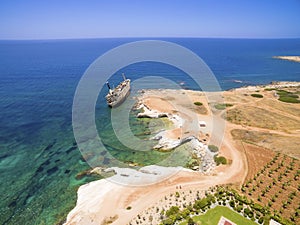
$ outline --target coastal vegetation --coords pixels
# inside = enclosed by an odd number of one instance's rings
[[[233,105],[234,104],[226,103],[219,103],[221,104],[217,104],[213,106],[218,110],[223,110],[229,107],[232,107]]]
[[[198,106],[202,106],[204,104],[198,101],[193,103],[195,104],[194,105]]]
[[[161,211],[161,221],[160,225],[171,225],[179,222],[180,225],[191,224],[197,224],[198,222],[201,224],[217,224],[222,215],[235,223],[240,224],[269,224],[270,218],[281,223],[289,225],[296,224],[296,221],[294,222],[282,217],[277,211],[273,211],[268,205],[264,205],[255,202],[251,199],[228,186],[217,186],[205,192],[205,196],[202,198],[197,198],[194,202],[182,207],[172,205],[169,209]],[[296,219],[299,213],[293,217]]]
[[[225,157],[221,156],[219,156],[215,155],[214,158],[214,160],[217,166],[221,164],[226,165],[227,163],[227,159]]]
[[[279,94],[279,99],[277,99],[283,102],[290,103],[300,103],[300,100],[297,98],[299,98],[298,94],[291,92],[283,90],[278,90],[277,93],[278,96]]]
[[[242,185],[240,189],[230,185],[215,186],[202,193],[194,190],[186,191],[180,191],[181,187],[178,187],[178,191],[164,197],[164,201],[169,203],[163,206],[152,209],[159,215],[160,225],[169,225],[178,224],[182,225],[191,224],[217,224],[222,216],[237,224],[269,224],[270,218],[284,225],[292,225],[299,224],[300,218],[300,204],[299,197],[300,186],[297,181],[300,179],[300,173],[298,160],[292,158],[278,153],[256,174]],[[150,224],[146,221],[152,221],[155,215],[149,214],[147,217],[139,215],[136,219],[131,221],[130,225],[143,224]],[[192,192],[192,201],[186,201],[188,197]],[[276,210],[275,205],[281,205],[281,208]],[[276,176],[282,170],[281,178]],[[291,177],[293,181],[288,183]],[[277,191],[272,191],[277,188]],[[276,177],[275,180],[272,175]]]
[[[255,94],[251,94],[252,97],[259,98],[263,98],[263,95],[254,93]]]
[[[299,91],[297,90],[293,92],[294,91],[289,91],[281,89],[273,88],[266,88],[263,90],[268,91],[276,91],[276,93],[279,97],[278,100],[283,102],[290,103],[300,103],[299,96]]]
[[[263,90],[268,91],[278,90],[276,89],[278,88],[266,88]]]
[[[191,169],[198,169],[200,164],[201,164],[201,162],[199,158],[194,154],[192,154],[192,158],[186,163],[185,167]]]
[[[193,103],[195,105],[194,110],[195,112],[202,115],[206,115],[208,112],[207,108],[205,106],[202,102],[198,101],[197,101]]]
[[[208,147],[210,151],[215,153],[219,151],[219,148],[217,146],[213,145],[208,145]]]

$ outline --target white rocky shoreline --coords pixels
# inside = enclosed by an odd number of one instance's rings
[[[158,144],[153,147],[153,149],[165,151],[169,151],[179,146],[188,142],[189,146],[192,150],[191,153],[199,158],[202,164],[197,167],[194,167],[193,169],[205,174],[211,173],[216,166],[214,159],[214,155],[216,154],[211,152],[206,144],[202,143],[198,138],[192,135],[181,139],[172,139],[167,137],[168,130],[162,130],[153,137],[152,138],[153,140],[157,140]],[[182,128],[184,121],[179,115],[165,112],[160,112],[156,110],[149,108],[143,101],[143,94],[147,93],[147,90],[142,90],[141,93],[143,93],[136,104],[136,108],[143,111],[137,114],[137,118],[158,118],[167,117],[173,124],[175,128]]]
[[[254,91],[258,90],[262,88],[269,89],[287,88],[299,87],[300,86],[300,82],[282,81],[273,81],[268,84],[252,85],[243,86],[238,88],[234,88],[227,91],[243,91],[245,90],[250,91]]]

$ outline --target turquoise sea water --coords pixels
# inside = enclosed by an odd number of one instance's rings
[[[67,214],[74,207],[76,200],[76,191],[80,185],[100,177],[92,176],[75,177],[77,174],[90,168],[79,153],[72,129],[72,103],[77,84],[87,67],[99,56],[105,52],[119,45],[140,39],[93,39],[89,40],[18,41],[0,41],[0,174],[1,180],[0,193],[0,224],[56,224],[62,222]],[[271,59],[275,55],[300,55],[300,39],[265,40],[237,39],[162,39],[182,45],[198,54],[208,65],[216,76],[223,90],[246,85],[268,83],[275,80],[300,81],[300,64],[292,62]],[[132,161],[145,165],[157,162],[157,160],[166,157],[168,153],[153,152],[135,152],[125,148],[114,138],[108,118],[110,112],[104,103],[105,88],[99,95],[96,110],[96,119],[97,127],[101,137],[105,139],[105,143],[112,155],[124,162]],[[183,87],[189,89],[198,89],[197,85],[185,74],[178,69],[168,65],[152,62],[145,62],[131,65],[121,70],[133,80],[148,75],[169,78]],[[147,121],[138,121],[132,117],[131,122],[134,132],[142,138],[147,138]],[[119,73],[110,78],[111,83],[117,83],[121,79]]]

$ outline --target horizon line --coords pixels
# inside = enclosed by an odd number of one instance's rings
[[[70,40],[83,40],[102,39],[157,39],[162,38],[160,39],[173,38],[192,39],[258,39],[262,39],[266,40],[270,39],[300,39],[300,35],[299,37],[204,37],[184,36],[166,36],[158,37],[160,36],[155,37],[139,36],[136,37],[132,36],[128,37],[124,36],[125,37],[122,36],[118,37],[84,37],[64,38],[44,38],[38,39],[40,38],[31,38],[19,39],[15,38],[7,39],[0,39],[0,41],[41,41]]]

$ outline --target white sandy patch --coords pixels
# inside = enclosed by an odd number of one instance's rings
[[[104,197],[112,190],[117,189],[117,184],[110,182],[105,179],[101,179],[103,180],[94,181],[84,185],[80,186],[77,192],[78,196],[76,206],[68,215],[66,224],[99,224],[95,219],[97,215],[101,210],[101,206],[103,206]]]
[[[108,180],[108,181],[119,184],[123,185],[136,186],[144,186],[153,184],[159,182],[168,178],[183,169],[181,168],[183,167],[165,167],[154,165],[149,165],[151,166],[146,166],[141,168],[138,170],[133,169],[129,168],[125,168],[113,167],[109,169],[115,171],[116,175],[106,179]]]

